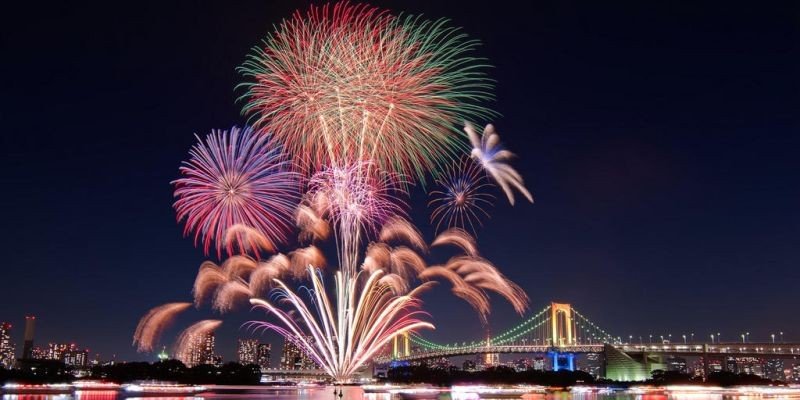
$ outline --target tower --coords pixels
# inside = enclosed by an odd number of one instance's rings
[[[23,352],[22,359],[32,359],[33,344],[35,325],[35,316],[25,316],[25,328],[24,335]]]
[[[411,353],[409,333],[405,332],[405,333],[393,336],[393,341],[392,354],[393,358],[408,357]]]
[[[550,322],[552,327],[551,345],[554,347],[561,347],[574,344],[573,331],[574,322],[572,316],[571,304],[561,303],[551,303],[551,318]],[[562,314],[563,318],[559,319]]]

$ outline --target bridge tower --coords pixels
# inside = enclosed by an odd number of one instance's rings
[[[398,358],[407,357],[411,355],[411,350],[409,333],[408,332],[401,334],[393,336],[393,343],[392,354],[393,358],[397,359]]]
[[[558,303],[552,302],[550,308],[550,316],[551,334],[550,341],[552,349],[548,354],[552,359],[553,371],[566,370],[574,371],[575,367],[575,353],[563,352],[560,348],[576,344],[573,318],[571,305],[567,303]]]
[[[562,347],[575,344],[575,339],[573,335],[573,331],[574,321],[572,315],[572,309],[570,304],[564,303],[557,303],[553,302],[551,305],[551,314],[550,321],[552,333],[551,336],[551,345],[554,347]]]

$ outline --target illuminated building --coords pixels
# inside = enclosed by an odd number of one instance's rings
[[[68,366],[79,367],[84,367],[88,365],[89,352],[87,349],[79,350],[74,344],[65,352],[64,352],[62,361]]]
[[[545,362],[545,358],[540,356],[538,356],[534,358],[532,365],[533,369],[539,371],[544,371],[546,363]]]
[[[202,364],[214,365],[222,362],[220,357],[215,356],[215,336],[213,332],[202,335],[195,335],[189,338],[190,342],[185,354],[180,355],[178,358],[182,360],[187,366],[191,367]]]
[[[32,353],[33,351],[33,343],[35,327],[35,316],[26,316],[25,319],[26,319],[24,335],[23,352],[22,359],[29,359],[34,358]]]
[[[588,373],[597,378],[604,376],[603,369],[603,357],[601,353],[588,353],[585,358],[585,364],[584,371]],[[544,360],[542,360],[542,369],[543,367]]]
[[[525,371],[531,368],[532,364],[530,359],[526,358],[523,358],[519,359],[514,362],[512,367],[517,371]]]
[[[238,362],[243,365],[253,364],[257,364],[258,358],[258,340],[254,339],[239,339],[237,352],[238,358]]]
[[[688,373],[687,362],[685,358],[672,356],[668,358],[666,363],[667,365],[667,370],[677,372],[684,373]]]
[[[4,322],[0,324],[0,366],[9,369],[15,364],[15,348],[10,336],[10,331],[13,326],[9,323]]]
[[[270,368],[271,364],[271,345],[269,344],[262,343],[257,345],[257,364],[260,368],[265,369]]]
[[[463,363],[462,369],[465,371],[475,371],[476,369],[476,363],[472,360],[465,360]]]
[[[294,370],[317,369],[316,363],[303,351],[293,342],[285,339],[284,341],[280,366],[281,369]]]
[[[784,365],[783,360],[779,359],[770,359],[766,361],[765,368],[765,377],[769,379],[776,380],[784,381],[787,379],[786,375],[784,371]]]

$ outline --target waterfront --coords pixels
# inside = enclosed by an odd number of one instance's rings
[[[520,398],[526,400],[700,400],[712,399],[741,400],[760,398],[789,399],[800,399],[800,388],[761,387],[732,388],[726,389],[707,387],[633,388],[625,391],[614,391],[603,388],[574,389],[570,391],[546,391],[536,389],[525,395],[475,393],[481,390],[470,387],[455,387],[451,389],[400,389],[389,392],[380,392],[366,391],[360,387],[343,387],[341,396],[335,395],[333,387],[278,387],[246,386],[228,387],[211,387],[209,391],[190,396],[160,397],[135,397],[113,390],[78,391],[67,394],[2,394],[2,400],[101,400],[134,399],[188,400],[217,399],[239,400],[250,399],[291,400],[299,399],[306,400],[403,400],[407,399],[454,400],[505,399]]]

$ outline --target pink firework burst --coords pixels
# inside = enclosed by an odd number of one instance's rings
[[[277,243],[285,243],[287,235],[293,225],[293,216],[299,201],[299,174],[293,172],[280,147],[269,135],[257,134],[250,128],[240,129],[234,126],[230,131],[214,130],[190,150],[190,159],[179,169],[183,177],[174,181],[176,201],[174,205],[178,221],[185,220],[184,235],[194,231],[195,244],[201,242],[206,255],[214,241],[219,258],[224,247],[230,255],[236,252],[259,251],[262,247],[272,251]],[[252,235],[236,234],[254,228],[269,242],[250,243]]]
[[[429,202],[429,206],[434,208],[431,217],[431,221],[436,224],[436,230],[451,228],[469,229],[474,233],[477,227],[481,225],[481,219],[490,217],[486,209],[493,205],[494,196],[485,191],[493,186],[487,179],[485,174],[480,165],[470,159],[465,158],[456,164],[448,167],[444,174],[435,179],[440,189],[429,192],[432,198]]]
[[[368,162],[355,162],[339,167],[327,167],[313,175],[309,183],[308,201],[316,211],[339,223],[343,220],[350,221],[345,226],[357,225],[372,232],[377,232],[380,223],[395,215],[404,215],[405,202],[401,198],[407,194],[405,188],[408,184],[402,175],[386,173],[378,170]]]

